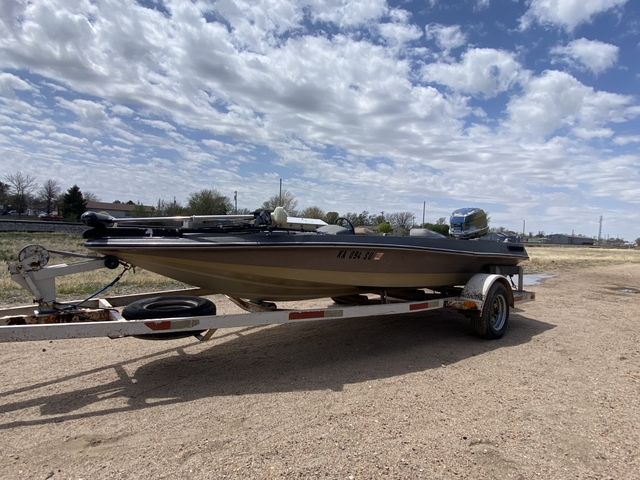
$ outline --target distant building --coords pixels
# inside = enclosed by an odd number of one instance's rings
[[[355,227],[355,233],[359,235],[379,235],[379,233],[376,228],[367,226],[357,226],[359,227]]]
[[[593,238],[591,238],[579,235],[553,234],[552,234],[547,237],[548,239],[548,243],[554,244],[575,245],[594,245],[595,241]]]
[[[523,242],[527,243],[544,244],[549,243],[547,238],[545,237],[524,237]]]
[[[87,210],[100,212],[104,212],[116,218],[122,218],[131,217],[131,213],[138,205],[126,203],[115,203],[99,202],[87,201]],[[149,206],[143,206],[145,212],[153,213],[156,208]]]
[[[479,240],[486,241],[506,242],[513,243],[520,243],[520,237],[514,234],[505,233],[501,232],[492,232],[479,238]]]

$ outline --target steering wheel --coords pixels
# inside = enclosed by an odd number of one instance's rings
[[[344,217],[339,217],[335,222],[338,226],[340,221],[343,221],[347,223],[351,231],[351,235],[355,235],[355,229],[351,221],[348,219]]]

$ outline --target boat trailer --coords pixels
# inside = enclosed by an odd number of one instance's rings
[[[32,293],[38,306],[11,307],[0,309],[0,342],[12,342],[101,337],[118,338],[130,336],[145,339],[169,340],[193,335],[201,341],[209,340],[217,329],[389,315],[416,313],[445,308],[451,308],[468,315],[475,334],[488,339],[502,338],[507,327],[510,307],[535,299],[535,294],[523,290],[523,267],[491,267],[487,273],[476,274],[466,285],[432,293],[421,289],[401,292],[381,291],[377,300],[364,295],[334,298],[334,304],[326,308],[299,310],[280,310],[270,302],[255,302],[229,297],[232,301],[249,313],[215,315],[215,305],[202,297],[215,293],[198,288],[100,298],[95,298],[102,290],[85,300],[74,302],[56,302],[55,279],[60,276],[104,268],[114,269],[121,265],[127,270],[131,267],[120,262],[114,257],[87,256],[65,252],[51,251],[58,254],[85,258],[79,262],[47,266],[50,254],[43,246],[29,245],[20,251],[17,262],[9,262],[9,269],[12,279]],[[518,283],[513,289],[507,277],[517,276]]]

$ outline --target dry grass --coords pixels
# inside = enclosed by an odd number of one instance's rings
[[[94,254],[83,246],[83,239],[78,235],[51,233],[1,233],[0,238],[0,261],[4,262],[17,260],[19,251],[25,246],[31,244],[41,245],[50,250],[56,250],[86,254]],[[115,279],[123,269],[119,268],[115,270],[102,269],[58,278],[56,282],[59,300],[66,300],[86,298]],[[187,287],[181,283],[142,269],[135,269],[135,271],[127,272],[117,284],[109,289],[105,295],[116,295],[134,293],[142,291],[151,291]],[[5,306],[24,304],[29,304],[32,300],[32,295],[17,284],[12,281],[7,268],[2,268],[0,275],[0,305]],[[81,259],[66,257],[55,254],[51,254],[49,265],[81,261]]]
[[[527,251],[531,259],[523,264],[526,273],[556,273],[562,270],[630,263],[640,263],[640,249],[621,249],[593,247],[570,246],[527,246]]]
[[[556,273],[562,270],[604,265],[632,263],[640,263],[640,249],[612,249],[577,247],[547,246],[529,246],[527,250],[531,259],[524,263],[525,273]],[[0,238],[0,262],[15,261],[20,250],[25,246],[31,244],[44,245],[47,249],[89,254],[93,253],[83,247],[83,239],[78,235],[51,233],[1,233]],[[113,270],[103,269],[59,278],[57,282],[59,300],[65,300],[85,298],[111,282],[120,273],[121,269]],[[113,287],[108,290],[108,295],[115,295],[186,287],[186,285],[148,271],[136,268],[135,273],[129,272]],[[12,281],[7,269],[3,268],[0,274],[0,305],[6,306],[31,303],[32,295]],[[49,264],[71,263],[80,260],[52,254]]]

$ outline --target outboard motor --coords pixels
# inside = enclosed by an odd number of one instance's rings
[[[450,235],[456,238],[463,239],[471,239],[478,238],[487,234],[489,230],[488,222],[486,214],[481,208],[463,208],[454,211],[450,218]]]

